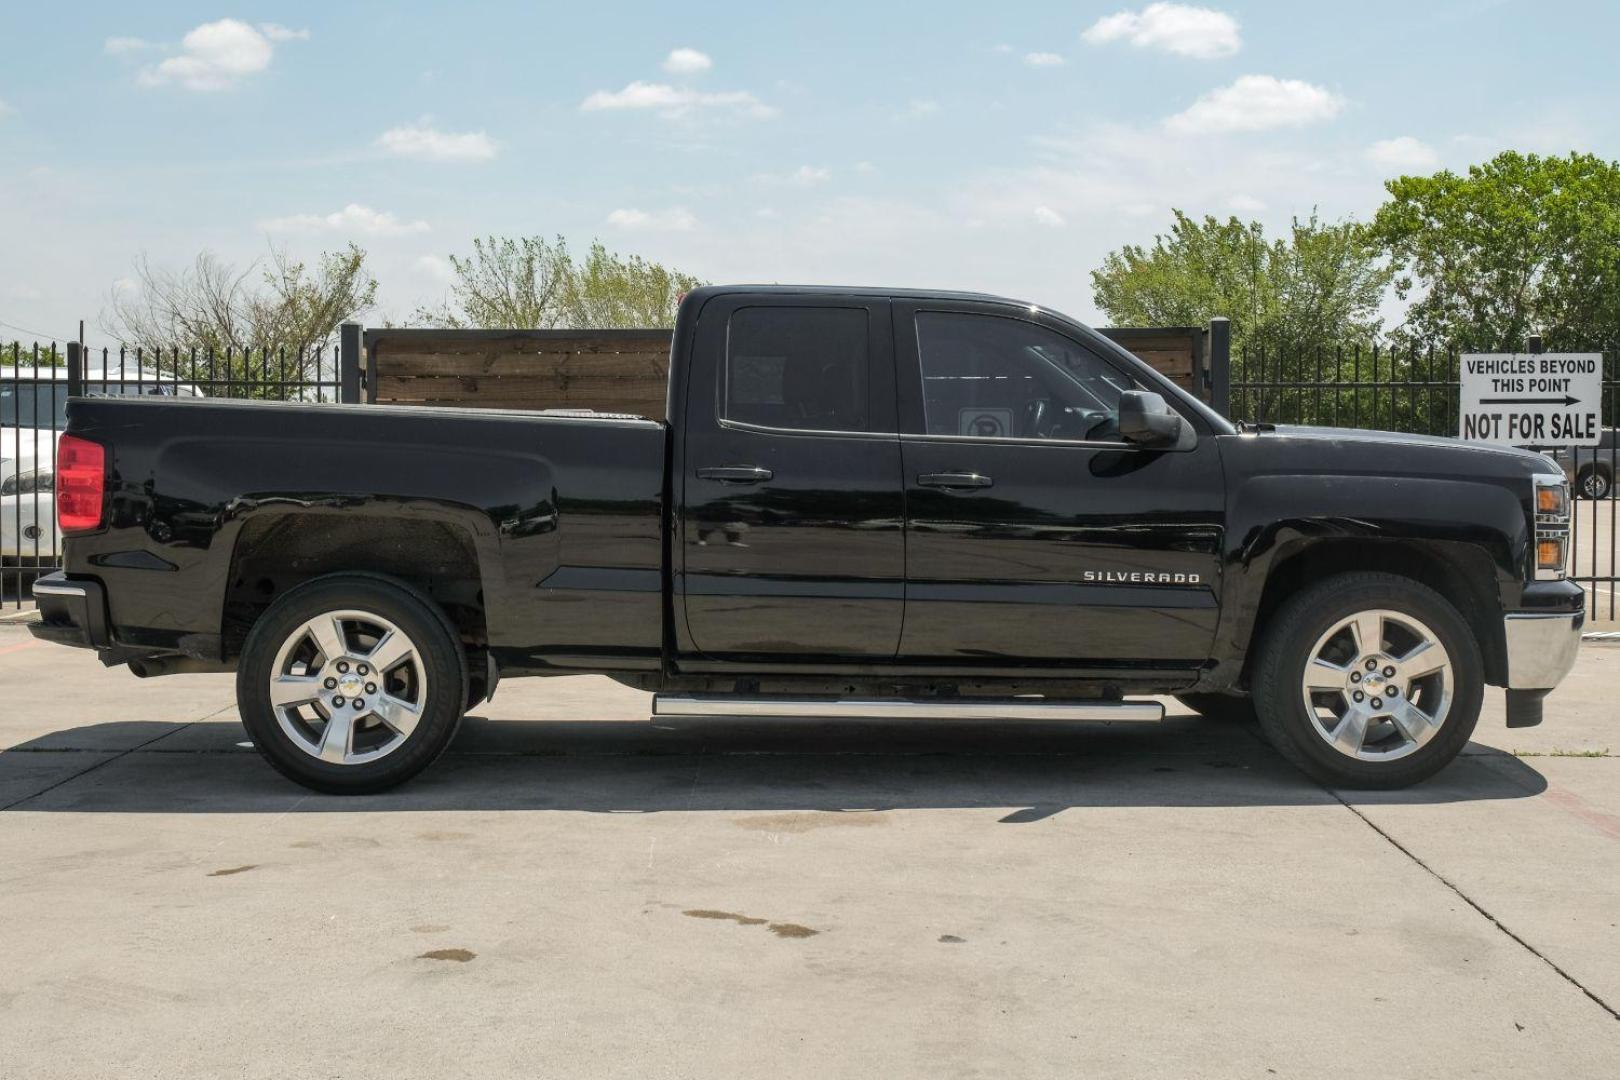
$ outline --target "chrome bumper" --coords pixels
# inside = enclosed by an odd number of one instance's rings
[[[1504,624],[1507,659],[1507,688],[1517,690],[1548,690],[1554,688],[1568,673],[1575,663],[1584,623],[1584,612],[1552,614],[1532,613],[1511,613],[1504,616]]]

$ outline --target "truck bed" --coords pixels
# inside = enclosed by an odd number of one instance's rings
[[[489,410],[205,400],[163,399],[78,399],[69,404],[69,431],[107,446],[110,506],[107,529],[75,540],[67,570],[100,577],[107,585],[111,631],[120,645],[176,647],[194,656],[217,652],[221,610],[256,585],[250,572],[256,548],[316,534],[327,549],[351,545],[386,570],[389,547],[436,546],[445,550],[443,574],[453,576],[458,547],[475,556],[489,645],[507,671],[567,667],[574,656],[612,651],[631,670],[657,666],[661,650],[663,562],[662,517],[666,428],[644,419]],[[297,529],[276,526],[295,517]]]

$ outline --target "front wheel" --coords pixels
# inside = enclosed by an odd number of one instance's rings
[[[441,610],[420,594],[391,580],[360,575],[336,575],[307,582],[284,595],[257,621],[247,639],[236,676],[239,711],[256,749],[280,772],[306,787],[337,795],[381,791],[409,779],[435,760],[448,744],[462,716],[468,681],[465,658],[456,634]]]
[[[1428,778],[1455,758],[1467,742],[1477,722],[1483,696],[1483,665],[1478,644],[1464,619],[1444,597],[1421,583],[1394,575],[1368,572],[1334,576],[1296,595],[1280,608],[1265,631],[1252,681],[1257,712],[1264,732],[1285,758],[1322,783],[1343,787],[1400,788]]]

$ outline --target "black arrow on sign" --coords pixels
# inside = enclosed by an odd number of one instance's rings
[[[1579,403],[1579,399],[1566,395],[1562,398],[1482,398],[1480,404],[1561,404],[1567,407]]]

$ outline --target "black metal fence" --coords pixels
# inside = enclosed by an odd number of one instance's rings
[[[64,426],[67,399],[76,396],[158,396],[229,398],[301,402],[361,402],[360,328],[345,326],[338,345],[304,350],[267,349],[85,349],[77,343],[0,346],[0,610],[25,606],[32,579],[59,566],[61,549],[55,518],[54,477],[58,439]]]
[[[269,400],[362,402],[366,366],[360,326],[344,325],[337,345],[307,350],[82,349],[77,343],[0,347],[0,559],[0,608],[24,606],[32,578],[59,565],[60,541],[55,524],[53,484],[56,449],[68,397],[82,394],[199,396]],[[1244,349],[1226,361],[1225,322],[1217,320],[1210,332],[1220,331],[1219,348],[1211,350],[1208,372],[1212,402],[1235,420],[1389,430],[1453,436],[1458,432],[1459,358],[1455,352],[1359,346],[1312,349]],[[1574,508],[1572,577],[1588,590],[1593,617],[1613,621],[1620,612],[1620,559],[1615,482],[1620,475],[1620,451],[1613,434],[1620,421],[1620,348],[1604,350],[1603,395],[1604,446],[1554,453],[1581,496]]]
[[[1227,401],[1226,414],[1235,421],[1374,429],[1455,437],[1459,435],[1460,354],[1452,350],[1350,346],[1310,349],[1243,348],[1233,355],[1229,373],[1216,373],[1216,404]],[[1620,426],[1620,347],[1568,351],[1602,353],[1601,446],[1548,450],[1569,477],[1577,497],[1572,510],[1572,548],[1570,576],[1588,592],[1588,611],[1594,620],[1613,622],[1620,613],[1620,503],[1615,496],[1615,482],[1620,473],[1620,446],[1616,446],[1616,428]],[[1528,351],[1540,351],[1538,342],[1531,340]]]

